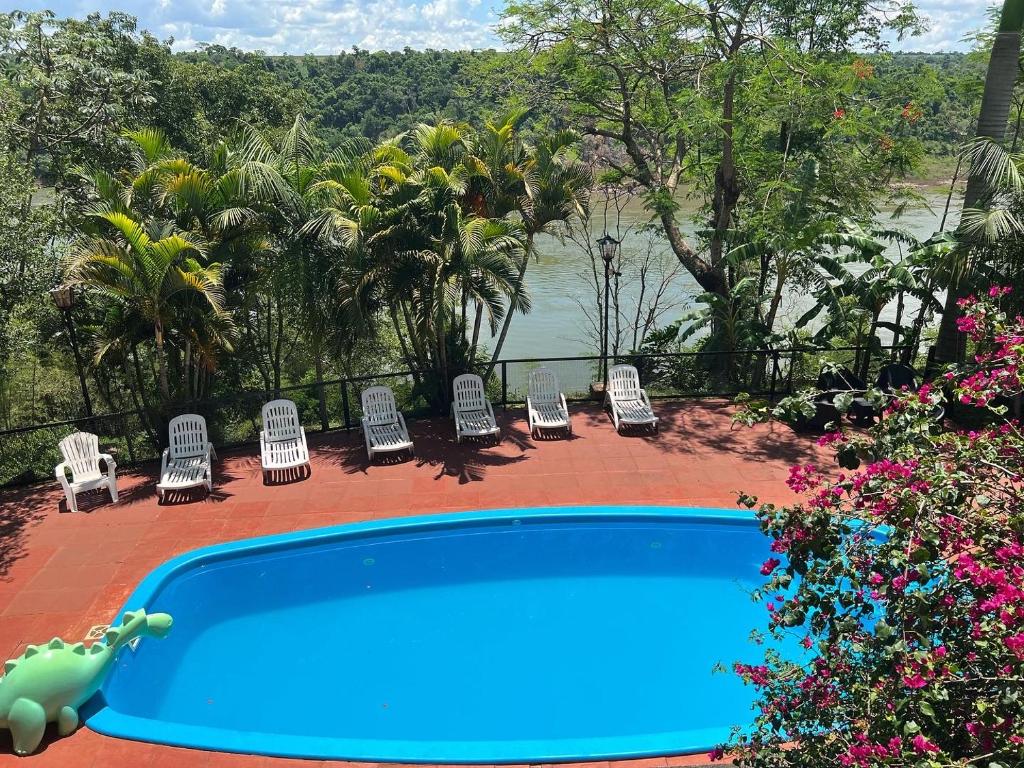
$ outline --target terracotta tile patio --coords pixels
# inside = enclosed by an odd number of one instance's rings
[[[731,406],[718,400],[655,403],[662,420],[661,434],[616,435],[607,416],[594,406],[574,407],[574,437],[531,441],[521,411],[499,414],[504,434],[500,446],[455,444],[450,421],[441,419],[409,423],[418,456],[400,463],[368,465],[360,433],[333,433],[309,437],[313,468],[310,478],[292,484],[264,486],[257,452],[250,448],[222,453],[214,468],[215,494],[159,505],[154,489],[158,465],[151,464],[119,474],[120,502],[114,506],[99,492],[81,497],[79,514],[66,513],[57,483],[0,492],[0,659],[20,654],[25,644],[55,637],[82,640],[92,625],[108,622],[144,575],[168,558],[200,546],[242,538],[369,519],[471,509],[612,503],[733,507],[739,489],[779,503],[794,498],[784,483],[792,463],[826,458],[812,440],[779,427],[731,427]],[[286,768],[347,765],[182,750],[103,737],[84,727],[69,738],[54,740],[50,730],[42,751],[23,764],[39,767],[98,768],[119,762],[158,768],[174,766]],[[616,762],[614,768],[653,768],[705,764],[705,756]],[[14,764],[8,734],[0,732],[0,765]],[[609,768],[608,763],[587,763],[596,768]]]

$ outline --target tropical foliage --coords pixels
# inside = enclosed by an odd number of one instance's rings
[[[883,420],[867,435],[827,434],[820,442],[834,447],[845,472],[836,473],[809,464],[792,468],[789,485],[807,500],[780,507],[743,496],[771,540],[772,553],[760,570],[767,578],[754,597],[765,604],[768,621],[760,642],[766,649],[763,659],[737,661],[734,671],[757,690],[758,714],[752,729],[711,754],[716,759],[730,751],[743,766],[986,766],[996,768],[1017,765],[1024,746],[1024,703],[1020,697],[1024,663],[1024,528],[1020,492],[1024,460],[1024,438],[1016,421],[1006,421],[1006,402],[1022,393],[1019,371],[1024,363],[1024,326],[1000,307],[1010,289],[993,288],[984,297],[964,299],[959,325],[977,349],[976,364],[946,374],[938,383],[889,398]],[[938,431],[933,410],[944,402],[943,388],[948,388],[962,404],[980,410],[986,426],[970,431]]]

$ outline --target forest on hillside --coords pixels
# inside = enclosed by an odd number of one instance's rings
[[[216,103],[227,96],[232,85],[258,88],[238,115],[258,117],[255,105],[301,103],[329,143],[336,144],[346,137],[359,136],[374,140],[388,137],[424,121],[447,119],[472,122],[497,111],[510,100],[509,82],[524,75],[524,60],[515,52],[487,51],[412,50],[372,52],[358,49],[329,56],[270,56],[211,44],[201,50],[173,55],[181,70],[197,80],[224,83],[203,91],[199,109],[209,112],[214,126],[235,106]],[[894,53],[865,56],[877,75],[875,95],[900,89],[910,79],[915,85],[914,101],[928,119],[917,121],[911,132],[922,140],[929,155],[951,157],[970,133],[984,69],[983,57],[966,53]],[[534,115],[534,120],[567,121],[552,102],[548,111]],[[252,98],[264,89],[270,100]]]

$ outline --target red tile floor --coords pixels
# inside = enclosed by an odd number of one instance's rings
[[[531,441],[521,411],[502,413],[503,437],[501,445],[455,444],[450,421],[438,419],[410,423],[417,454],[413,460],[369,466],[360,433],[334,433],[309,437],[313,469],[308,479],[288,485],[264,486],[257,452],[250,448],[222,452],[214,468],[214,494],[159,505],[154,488],[158,467],[155,463],[119,473],[120,502],[114,506],[101,491],[82,496],[78,514],[66,513],[58,484],[0,491],[0,655],[1,660],[21,653],[25,644],[58,636],[80,641],[92,625],[108,622],[144,575],[170,557],[204,545],[236,539],[361,520],[456,510],[594,503],[733,506],[739,489],[777,503],[793,498],[784,481],[793,462],[825,459],[813,440],[779,427],[732,427],[730,405],[716,400],[656,403],[662,422],[661,434],[616,435],[607,416],[591,405],[574,409],[574,437]],[[50,731],[41,752],[23,763],[38,768],[98,768],[122,763],[154,768],[222,766],[226,767],[307,768],[312,762],[183,750],[103,737],[84,727],[67,739],[55,739]],[[643,768],[705,764],[705,756],[616,762],[612,768]],[[14,764],[7,731],[0,731],[0,765]],[[588,763],[586,768],[609,768],[608,763]]]

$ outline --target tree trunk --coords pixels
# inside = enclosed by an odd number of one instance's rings
[[[715,187],[712,202],[712,219],[711,223],[713,230],[710,246],[710,261],[713,268],[723,264],[725,243],[724,232],[729,228],[734,210],[739,198],[739,191],[736,176],[734,153],[733,126],[736,76],[734,72],[728,76],[723,89],[722,120],[722,155],[715,173]]]
[[[510,303],[504,319],[490,363],[483,378],[488,379],[492,373],[499,358],[511,323],[512,317],[518,303],[513,299]],[[522,288],[530,257],[533,251],[533,232],[527,234],[526,248],[520,265],[515,287],[517,296]]]
[[[994,41],[986,77],[976,135],[1002,143],[1007,129],[1014,85],[1016,81],[1021,47],[1021,32],[1024,21],[1024,0],[1004,0],[998,32]],[[962,356],[965,348],[963,336],[957,329],[958,301],[966,296],[970,287],[970,276],[965,269],[950,285],[935,347],[935,359],[944,362],[958,361]],[[963,205],[964,209],[976,207],[987,190],[987,180],[973,167],[969,175]]]
[[[473,331],[470,348],[469,367],[472,372],[475,363],[477,350],[482,320],[483,308],[482,303],[476,302]]]
[[[161,321],[157,320],[155,324],[155,342],[159,384],[162,403],[164,407],[168,406],[171,400],[166,357],[166,351],[164,345],[163,329]]]
[[[669,243],[678,260],[690,273],[704,291],[717,294],[724,297],[728,295],[728,289],[724,271],[720,266],[716,267],[701,258],[690,247],[678,226],[671,212],[662,212],[659,217]]]

